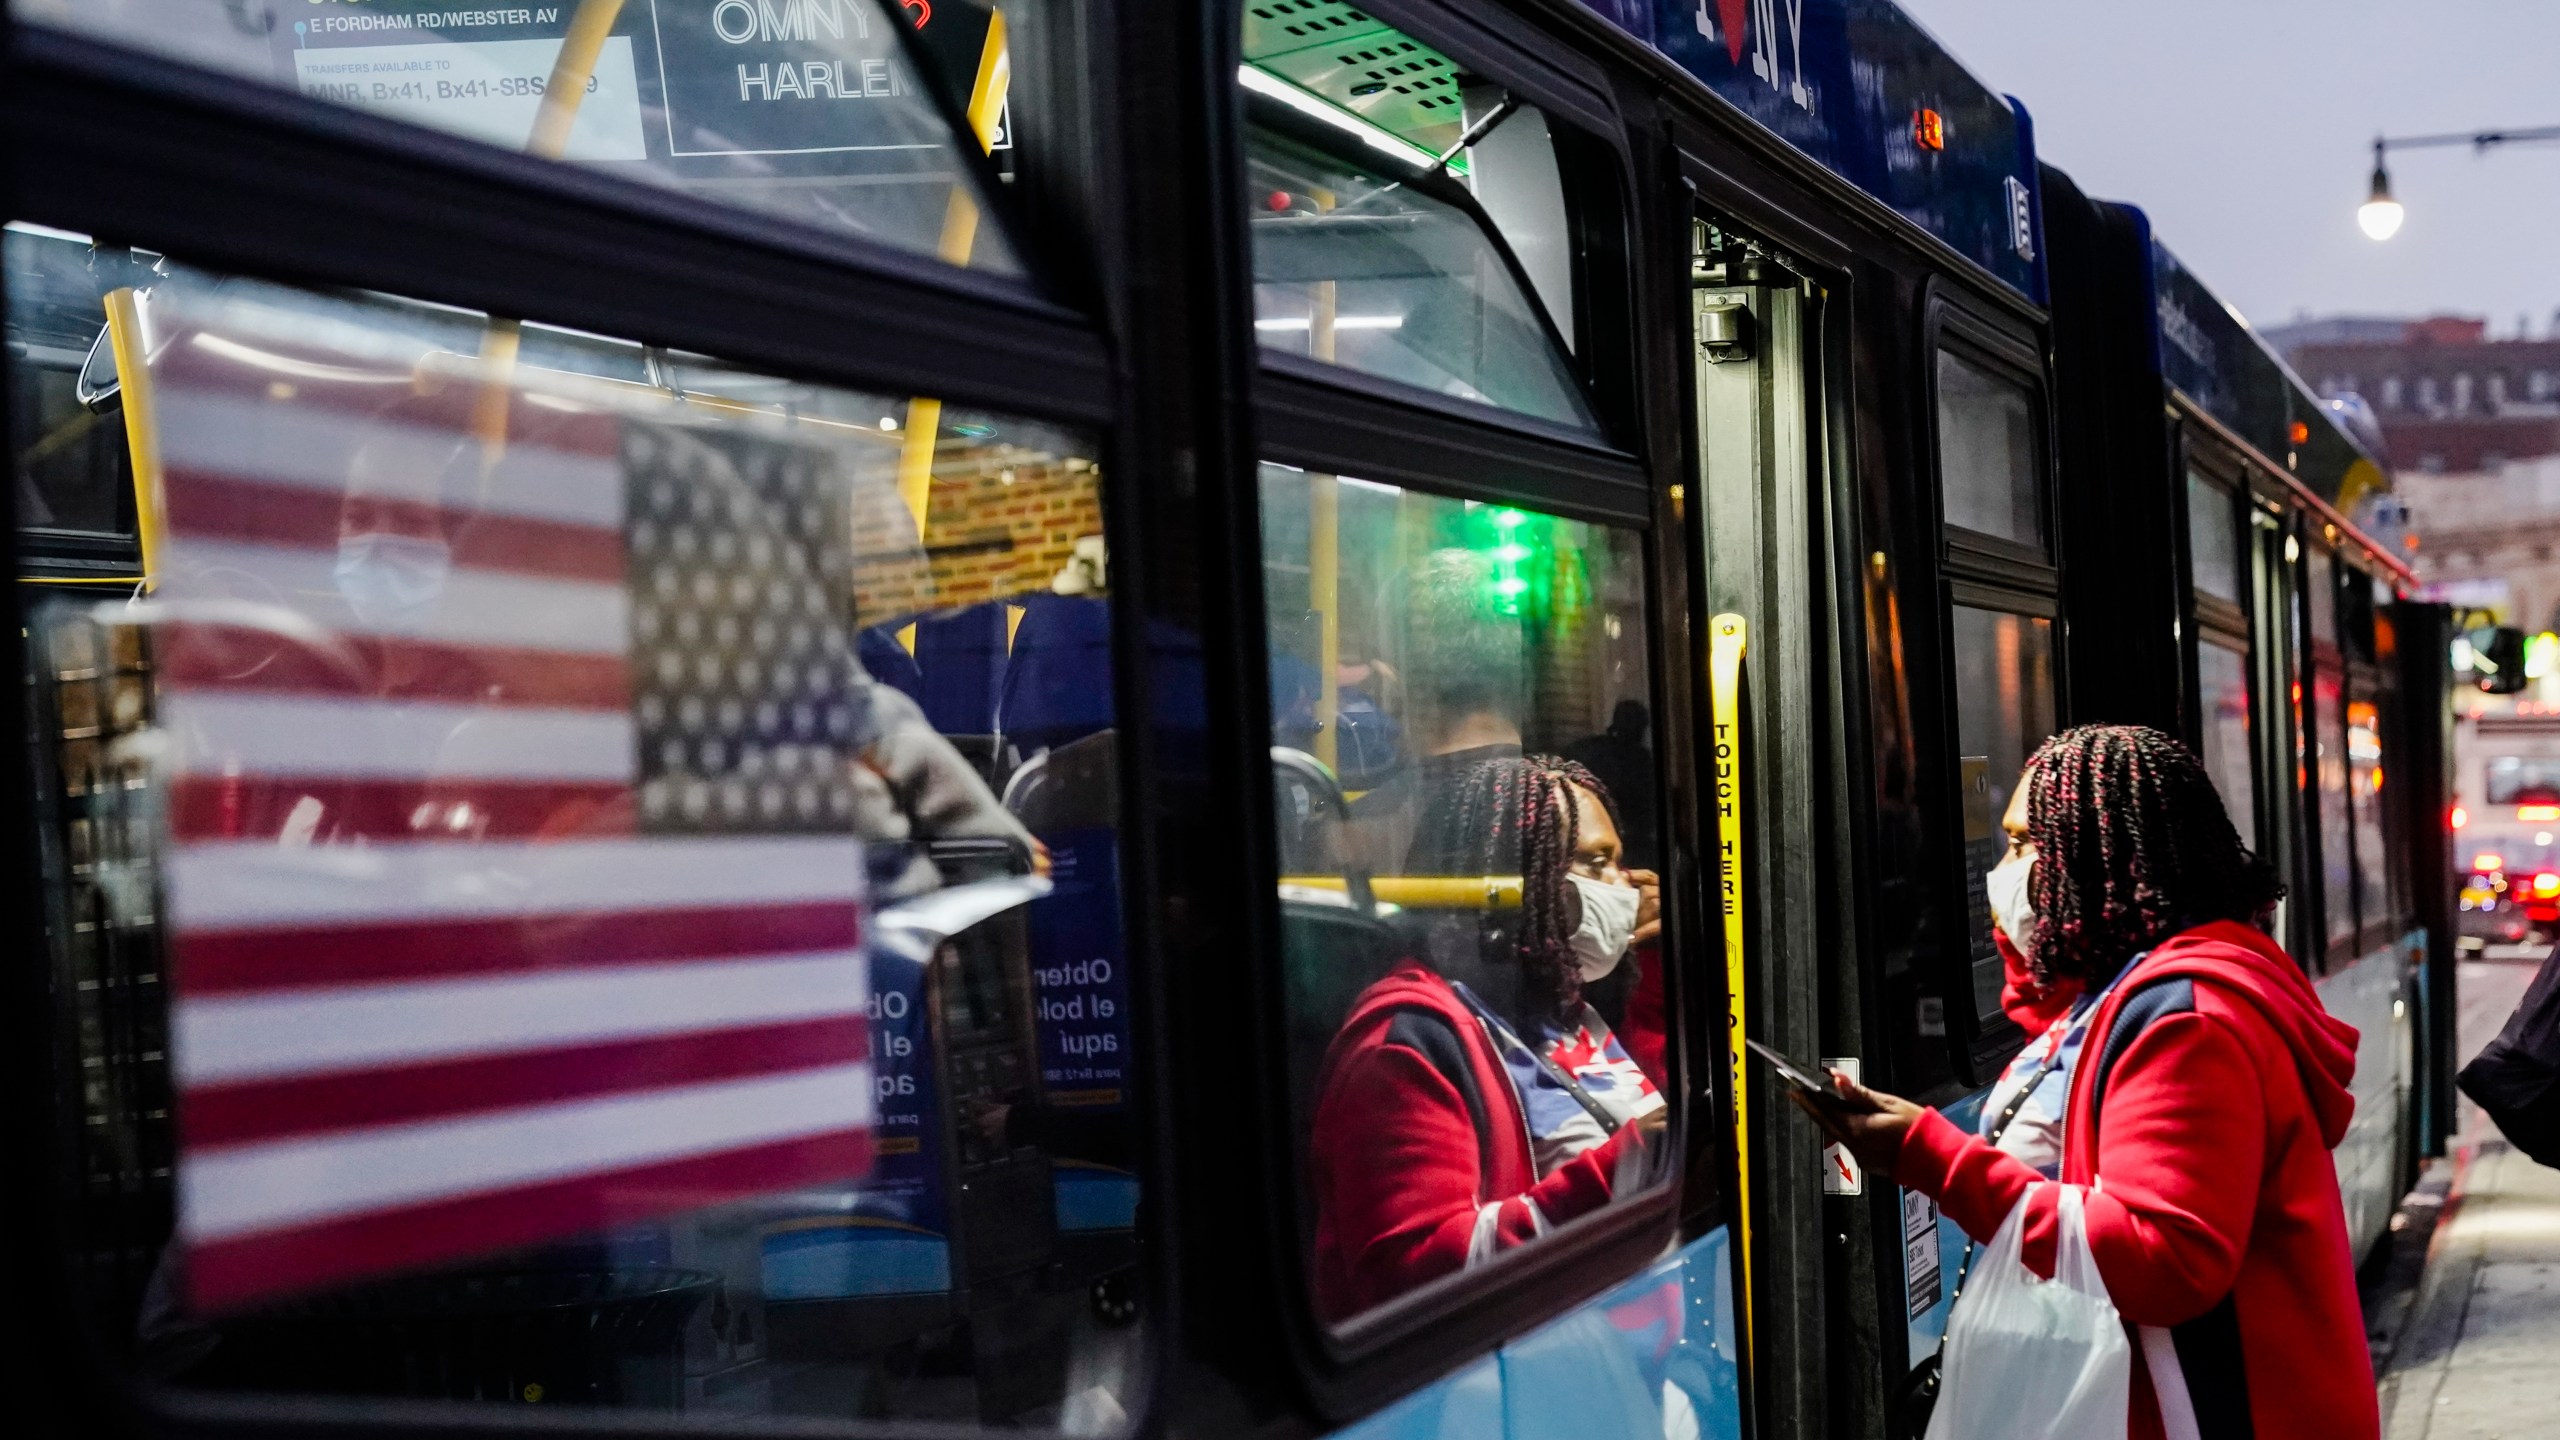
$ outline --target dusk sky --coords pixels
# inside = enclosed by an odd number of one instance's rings
[[[2551,330],[2560,300],[2560,143],[2393,152],[2393,191],[2408,208],[2405,228],[2387,244],[2365,239],[2353,217],[2367,190],[2372,136],[2560,125],[2560,0],[2146,0],[1899,0],[1985,82],[2022,100],[2033,117],[2040,157],[2072,174],[2090,195],[2139,203],[2167,245],[2255,325],[2283,324],[2301,312],[2405,315],[2449,311],[2488,316],[2494,335],[2509,335],[2524,314],[2537,338]]]

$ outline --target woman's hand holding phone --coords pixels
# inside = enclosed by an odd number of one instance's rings
[[[1848,1149],[1867,1170],[1889,1178],[1894,1175],[1905,1137],[1925,1108],[1899,1097],[1865,1087],[1836,1070],[1825,1070],[1832,1088],[1828,1094],[1814,1096],[1790,1085],[1788,1095],[1836,1141]]]

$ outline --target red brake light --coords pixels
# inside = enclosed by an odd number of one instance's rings
[[[2550,804],[2529,804],[2517,806],[2517,819],[2521,822],[2551,822],[2560,821],[2560,805]]]
[[[2458,830],[2466,826],[2469,818],[2467,809],[2460,805],[2454,805],[2449,812],[2449,822],[2450,828]]]
[[[2502,870],[2505,864],[2504,856],[2491,852],[2479,852],[2473,858],[2473,871],[2480,873],[2492,873]]]

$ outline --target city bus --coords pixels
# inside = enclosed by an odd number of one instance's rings
[[[77,1434],[964,1434],[1918,1436],[1964,1248],[1927,1200],[1857,1170],[1740,1060],[1745,1036],[1965,1116],[2025,1037],[2003,1015],[1982,881],[2026,754],[2067,724],[2138,720],[2185,738],[2290,887],[2276,933],[2365,1037],[2341,1179],[2361,1254],[2446,1126],[2452,936],[2443,615],[2355,522],[2389,475],[2126,206],[2093,201],[2036,156],[2030,116],[1884,0],[1741,3],[620,0],[456,10],[426,0],[15,2],[8,11],[7,376],[19,744],[4,799],[15,947],[8,1200],[33,1332],[8,1357],[21,1412]],[[1579,866],[1657,878],[1628,958],[1578,986],[1593,1065],[1646,1103],[1507,1128],[1345,1175],[1339,1137],[1509,1093],[1456,1058],[1371,1101],[1335,1083],[1353,1036],[1404,1023],[1395,977],[1517,947]],[[1343,1260],[1344,1199],[1465,1168],[1530,1170],[1553,1202],[1466,1204],[1410,1245]],[[1603,803],[1532,842],[1459,806],[1532,759]],[[1601,1128],[1612,1166],[1534,1167],[1537,1138]],[[1400,1051],[1507,1025],[1497,1003]]]

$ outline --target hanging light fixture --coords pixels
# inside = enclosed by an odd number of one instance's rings
[[[2358,225],[2368,237],[2376,241],[2387,241],[2399,231],[2405,218],[2405,207],[2393,197],[2384,160],[2384,141],[2378,137],[2374,143],[2374,165],[2368,198],[2357,210]]]

